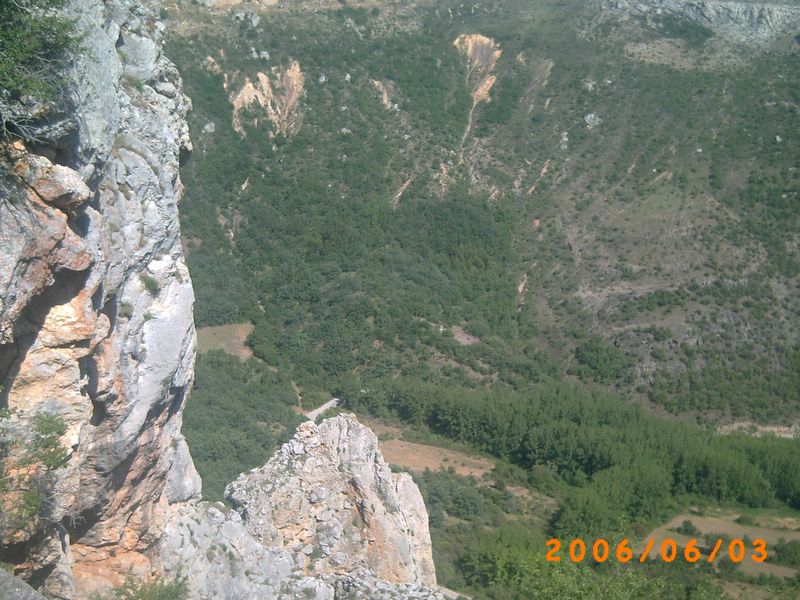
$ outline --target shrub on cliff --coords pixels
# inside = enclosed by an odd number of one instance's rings
[[[63,82],[63,69],[68,58],[77,45],[73,23],[57,11],[64,6],[66,0],[7,0],[0,3],[0,138],[11,133],[25,137],[29,135],[25,128],[25,123],[30,117],[30,109],[24,101],[31,100],[40,102],[55,98]]]
[[[115,588],[103,595],[94,595],[91,600],[185,600],[188,596],[188,585],[185,579],[170,581],[158,578],[148,581],[137,580],[129,575],[121,586]]]
[[[53,472],[67,463],[70,454],[59,441],[66,431],[66,425],[60,417],[47,413],[41,413],[33,417],[29,426],[22,427],[11,425],[11,414],[6,410],[0,410],[0,550],[9,542],[17,541],[32,533],[40,519],[46,519],[52,507]]]

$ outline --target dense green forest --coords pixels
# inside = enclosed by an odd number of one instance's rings
[[[195,150],[181,170],[187,192],[181,208],[184,242],[197,296],[198,326],[251,322],[253,359],[243,363],[221,354],[200,355],[197,384],[185,416],[185,431],[209,498],[220,498],[225,484],[241,471],[260,464],[297,423],[295,384],[306,408],[335,395],[352,411],[404,422],[423,435],[456,443],[500,461],[494,487],[441,472],[418,477],[429,507],[437,568],[443,582],[481,598],[594,597],[718,598],[716,580],[745,581],[736,570],[553,565],[542,562],[545,536],[612,535],[637,537],[692,504],[765,510],[800,511],[800,448],[795,440],[714,434],[717,425],[742,420],[786,425],[800,416],[798,204],[800,149],[791,132],[799,129],[800,52],[788,37],[760,50],[737,47],[704,26],[673,15],[623,19],[590,11],[583,3],[505,0],[490,6],[455,2],[349,7],[310,12],[300,7],[277,10],[258,22],[200,10],[174,17],[184,26],[169,38],[168,53],[179,66],[194,107],[189,121]],[[279,132],[259,103],[241,109],[235,129],[232,102],[237,92],[263,72],[275,83],[295,60],[303,72],[304,88],[292,126]],[[490,36],[500,49],[490,101],[472,106],[469,66],[453,44],[459,34]],[[504,492],[502,480],[554,499],[558,507],[545,520]],[[795,597],[795,583],[751,578],[776,596]],[[666,44],[672,53],[658,59],[634,53]],[[793,565],[796,548],[786,543],[775,559]]]
[[[640,408],[628,405],[606,394],[563,384],[545,384],[526,394],[441,387],[398,378],[355,404],[352,408],[377,412],[392,411],[405,421],[419,425],[522,467],[529,476],[529,484],[558,491],[561,483],[568,485],[562,508],[551,524],[551,532],[560,536],[644,532],[645,526],[672,512],[687,501],[687,496],[699,496],[718,502],[768,507],[783,504],[800,510],[800,455],[796,441],[777,439],[760,439],[743,435],[717,436],[692,425],[668,422],[645,414]]]
[[[579,565],[563,560],[557,563],[547,562],[544,557],[545,540],[551,535],[543,525],[541,511],[527,504],[525,499],[502,489],[480,485],[473,479],[458,476],[451,470],[436,472],[427,471],[416,479],[421,488],[429,509],[431,532],[439,581],[480,598],[499,600],[564,597],[573,598],[673,598],[707,600],[726,597],[716,585],[720,580],[758,584],[769,598],[794,599],[800,591],[800,580],[743,576],[734,569],[716,571],[703,561],[693,565],[679,561],[669,564],[653,561],[643,564],[597,564],[590,560]],[[783,551],[784,561],[792,561],[795,543],[775,546]],[[616,542],[623,538],[605,535]]]

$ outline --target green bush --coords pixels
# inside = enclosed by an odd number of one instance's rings
[[[69,454],[60,441],[66,430],[66,425],[60,417],[49,413],[39,413],[32,418],[26,431],[13,430],[9,423],[11,412],[0,409],[0,544],[7,533],[22,530],[31,531],[35,529],[43,512],[52,499],[53,473],[68,462]]]
[[[140,274],[139,278],[146,290],[150,295],[156,297],[160,290],[160,285],[157,279],[147,274]]]
[[[773,553],[770,553],[770,561],[795,567],[800,566],[800,541],[794,540],[786,542],[779,540],[780,541],[772,546]]]
[[[592,379],[606,384],[621,378],[632,366],[632,359],[619,350],[604,343],[600,337],[592,336],[576,348],[575,355],[578,361],[583,367],[578,373],[582,376],[587,375]]]
[[[128,319],[133,316],[133,305],[128,302],[124,301],[120,303],[118,313],[118,317]]]
[[[697,537],[700,533],[700,532],[691,520],[684,520],[680,526],[676,528],[676,532],[688,536],[693,537]]]

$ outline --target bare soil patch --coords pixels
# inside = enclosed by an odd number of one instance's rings
[[[460,326],[456,325],[451,326],[451,330],[455,339],[459,344],[467,346],[476,344],[481,341],[479,338],[469,334]]]
[[[694,514],[686,513],[677,516],[653,531],[649,536],[662,535],[675,538],[680,535],[668,530],[677,528],[686,520],[691,521],[703,536],[712,538],[720,534],[733,538],[742,538],[747,537],[751,539],[758,538],[765,540],[768,545],[777,543],[781,537],[787,540],[800,540],[800,532],[789,529],[782,529],[759,526],[743,525],[734,520],[741,515],[733,513],[722,516],[701,516]],[[688,542],[689,537],[684,536]]]
[[[367,421],[366,419],[360,418],[361,422],[366,425],[380,438],[401,438],[403,429],[398,426],[389,425],[375,421]]]
[[[471,455],[461,451],[443,448],[435,446],[402,440],[403,431],[402,427],[361,418],[361,422],[372,430],[379,439],[379,447],[387,463],[403,468],[416,473],[422,473],[426,468],[435,471],[444,468],[452,467],[459,476],[472,476],[479,479],[491,472],[495,465],[494,461],[486,458]]]
[[[245,343],[254,326],[250,323],[244,323],[219,326],[204,327],[197,330],[199,352],[203,353],[212,350],[222,350],[243,360],[247,360],[253,356],[251,349]]]
[[[435,471],[452,467],[459,476],[472,476],[479,480],[494,468],[494,463],[487,459],[476,457],[457,451],[395,439],[379,441],[380,450],[387,462],[412,471],[420,473],[427,469]]]

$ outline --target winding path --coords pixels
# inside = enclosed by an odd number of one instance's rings
[[[306,417],[310,420],[315,421],[317,417],[329,409],[334,407],[338,405],[341,400],[337,398],[333,398],[315,409],[305,413]]]

